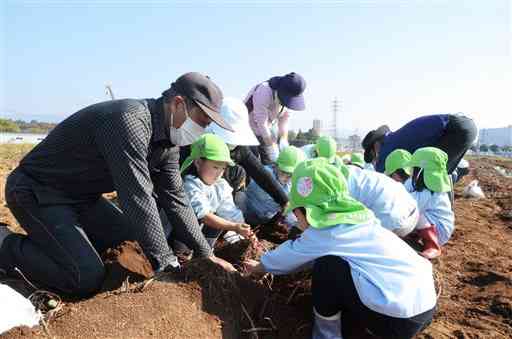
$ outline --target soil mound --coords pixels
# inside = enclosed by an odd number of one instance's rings
[[[152,277],[154,274],[151,264],[143,252],[139,244],[134,241],[126,241],[117,247],[112,249],[108,249],[103,255],[102,258],[104,262],[106,271],[106,278],[102,287],[102,291],[114,290],[122,286],[122,285],[128,278],[128,282],[138,282]]]

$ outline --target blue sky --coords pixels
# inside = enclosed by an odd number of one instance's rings
[[[327,126],[332,120],[331,105],[334,97],[341,99],[342,111],[338,117],[339,130],[363,133],[385,122],[395,129],[418,115],[436,112],[466,112],[475,117],[480,127],[496,127],[512,124],[511,90],[512,86],[511,5],[507,0],[485,1],[412,0],[350,1],[319,0],[315,1],[240,1],[236,0],[198,1],[6,1],[0,5],[0,115],[20,118],[58,121],[84,106],[108,99],[104,91],[104,83],[111,82],[117,97],[156,97],[179,75],[188,71],[199,71],[210,75],[222,88],[226,96],[244,97],[253,85],[272,76],[294,71],[306,77],[307,112],[293,112],[292,129],[310,127],[313,118],[322,119]]]

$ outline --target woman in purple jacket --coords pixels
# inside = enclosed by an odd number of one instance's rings
[[[252,148],[254,153],[260,156],[262,163],[266,165],[276,161],[279,151],[278,143],[281,147],[288,145],[288,121],[289,115],[286,108],[293,110],[300,111],[304,110],[305,106],[303,94],[306,84],[302,76],[297,73],[292,72],[283,76],[275,76],[264,82],[260,83],[252,88],[244,101],[248,109],[250,125],[260,144]],[[273,135],[272,130],[273,125],[277,125],[277,135]]]

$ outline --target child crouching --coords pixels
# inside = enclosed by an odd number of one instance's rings
[[[281,214],[282,211],[281,206],[276,203],[271,196],[267,193],[253,180],[248,186],[245,193],[245,201],[243,205],[244,215],[248,223],[254,225],[267,223]],[[306,158],[303,151],[296,147],[292,146],[288,146],[280,152],[275,164],[265,166],[265,169],[271,173],[287,194],[290,192],[291,182],[291,176],[296,166]],[[297,225],[297,221],[293,213],[288,213],[284,218],[284,222],[289,229]]]
[[[447,154],[438,148],[430,147],[424,147],[415,151],[413,155],[404,150],[396,150],[389,154],[385,162],[385,173],[397,181],[403,183],[408,191],[417,202],[420,213],[420,218],[414,230],[423,242],[423,248],[421,255],[429,259],[435,258],[441,255],[441,248],[450,238],[454,230],[454,215],[449,193],[453,190],[451,180],[446,170]]]
[[[293,210],[304,233],[297,239],[286,241],[274,250],[266,253],[261,257],[261,262],[247,260],[244,265],[250,274],[269,272],[276,274],[286,274],[303,268],[309,264],[313,264],[312,289],[315,320],[312,339],[336,339],[361,337],[354,324],[363,324],[375,335],[385,338],[411,338],[431,322],[436,304],[436,295],[433,278],[432,265],[391,232],[383,228],[370,210],[348,194],[346,180],[340,171],[325,159],[320,158],[305,161],[298,165],[293,174],[289,208]]]
[[[218,136],[211,134],[204,134],[195,142],[191,146],[191,154],[184,162],[181,169],[182,174],[191,166],[190,174],[184,176],[184,188],[196,216],[203,228],[203,233],[212,248],[221,232],[226,231],[231,232],[233,236],[225,237],[228,242],[235,242],[241,239],[240,236],[249,237],[253,235],[249,225],[245,224],[242,212],[235,206],[232,195],[232,188],[222,177],[224,171],[228,165],[233,165],[227,145]]]

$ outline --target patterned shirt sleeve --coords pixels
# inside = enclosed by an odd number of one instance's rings
[[[173,233],[176,239],[180,240],[193,250],[195,255],[204,257],[212,255],[212,250],[205,238],[202,232],[196,216],[185,191],[183,183],[178,166],[178,162],[179,152],[170,151],[169,156],[159,168],[160,172],[157,181],[157,192],[159,204],[162,205],[173,228]]]
[[[134,238],[139,241],[155,270],[163,268],[176,259],[167,243],[155,200],[152,195],[153,187],[147,160],[147,156],[151,134],[150,125],[140,117],[140,113],[147,108],[140,104],[130,106],[125,114],[114,115],[113,118],[102,122],[95,131],[95,141],[98,148],[107,163],[117,192],[121,208],[133,225]]]
[[[259,159],[255,157],[251,150],[246,146],[238,146],[237,148],[240,153],[239,157],[240,161],[239,163],[245,170],[248,175],[266,192],[273,198],[275,202],[282,206],[286,205],[288,201],[288,197],[280,185],[270,172],[266,170],[264,166]]]

